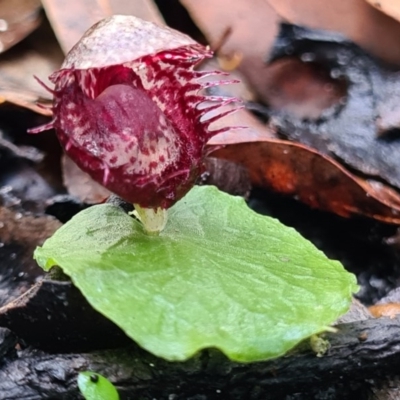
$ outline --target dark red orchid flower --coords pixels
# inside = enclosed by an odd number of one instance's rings
[[[221,73],[194,71],[195,65],[212,55],[209,49],[195,42],[187,36],[166,27],[162,27],[131,16],[113,16],[98,23],[90,29],[68,54],[60,70],[50,76],[50,80],[55,84],[53,112],[54,118],[49,124],[30,130],[34,134],[54,127],[65,151],[79,167],[95,180],[125,200],[145,208],[168,208],[188,192],[202,171],[206,144],[211,137],[229,128],[210,130],[210,125],[233,109],[209,117],[209,113],[237,99],[206,96],[200,92],[204,89],[224,82],[205,82],[201,78]]]

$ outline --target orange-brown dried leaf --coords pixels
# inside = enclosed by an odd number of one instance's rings
[[[237,138],[225,136],[222,140],[214,140],[213,144],[218,145],[226,144],[226,146],[212,153],[214,157],[219,157],[243,164],[248,170],[253,185],[270,189],[283,194],[293,196],[312,207],[332,212],[345,217],[357,215],[362,215],[389,223],[400,224],[400,196],[393,190],[383,185],[378,188],[376,184],[362,180],[349,172],[333,159],[329,158],[306,146],[278,139],[262,139],[257,142],[251,142],[237,143]]]

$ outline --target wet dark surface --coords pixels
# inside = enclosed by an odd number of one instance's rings
[[[23,246],[17,243],[4,244],[3,241],[0,251],[0,262],[1,266],[0,281],[0,306],[5,305],[9,301],[25,292],[36,279],[37,277],[42,275],[42,271],[39,269],[32,268],[32,265],[26,266],[21,255],[25,253]]]
[[[287,104],[278,109],[270,109],[271,124],[279,128],[281,134],[290,139],[310,146],[343,162],[351,168],[362,173],[400,188],[400,165],[398,161],[400,153],[400,141],[397,132],[400,120],[398,100],[400,93],[399,73],[391,70],[367,54],[360,48],[339,34],[324,31],[312,30],[289,24],[282,24],[280,33],[272,52],[268,57],[272,68],[275,62],[294,57],[304,63],[318,66],[326,71],[339,87],[344,80],[347,86],[346,95],[337,103],[328,108],[316,118],[301,118],[290,111],[291,105]]]
[[[23,342],[40,349],[55,353],[82,352],[105,348],[113,348],[128,345],[132,341],[117,326],[97,312],[90,306],[78,289],[77,290],[69,280],[54,280],[46,278],[33,286],[20,297],[0,311],[0,326],[8,328],[18,336]]]
[[[0,111],[0,238],[0,306],[4,305],[23,293],[44,274],[42,269],[38,267],[32,256],[34,248],[43,242],[61,224],[54,219],[45,215],[46,201],[58,193],[65,192],[62,186],[60,170],[57,160],[60,156],[60,148],[55,137],[50,134],[46,137],[31,136],[26,133],[26,128],[45,121],[42,117],[38,117],[33,113],[9,106],[1,106]]]
[[[66,194],[62,194],[51,197],[46,202],[45,214],[53,216],[59,220],[60,222],[65,223],[71,219],[74,215],[90,206],[81,202],[73,196]]]

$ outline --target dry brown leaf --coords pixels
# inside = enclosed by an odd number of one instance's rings
[[[40,12],[41,8],[41,0],[15,0],[11,1],[3,0],[0,3],[0,53],[5,51],[10,48],[23,39],[38,27],[42,19]]]
[[[219,157],[242,164],[248,169],[251,181],[255,186],[268,188],[280,193],[293,196],[312,207],[332,212],[345,217],[357,215],[364,215],[387,223],[400,224],[400,196],[388,187],[382,185],[379,191],[370,183],[354,176],[334,160],[324,156],[312,149],[302,145],[282,140],[266,139],[245,143],[236,143],[237,137],[233,136],[229,139],[226,135],[223,141],[215,140],[214,144],[219,145],[226,144],[226,146],[211,154],[215,157]]]
[[[342,33],[350,39],[373,54],[391,63],[400,64],[400,48],[398,45],[400,33],[400,24],[396,21],[374,8],[364,0],[338,0],[329,2],[317,0],[265,0],[286,21],[299,25],[303,25],[308,27],[336,31]],[[372,3],[381,3],[393,10],[397,7],[400,11],[399,1],[388,0],[380,1],[366,0]]]
[[[128,14],[137,16],[143,19],[161,23],[163,22],[161,15],[154,3],[150,0],[137,0],[133,1],[123,0],[70,0],[66,8],[64,0],[42,0],[44,8],[59,42],[65,54],[77,43],[87,29],[103,18],[116,14]]]
[[[37,103],[38,99],[38,96],[32,93],[26,92],[9,91],[0,89],[0,105],[9,103],[19,107],[21,107],[42,115],[52,117],[52,111],[49,109],[43,107]],[[41,103],[46,104],[46,100]]]
[[[36,76],[45,83],[49,85],[48,77],[52,72],[60,67],[63,57],[58,44],[53,35],[50,27],[46,24],[42,24],[42,26],[21,43],[0,56],[0,103],[7,102],[33,110],[44,115],[51,115],[50,111],[39,108],[36,104],[36,101],[51,100],[51,94],[44,89],[33,77]]]
[[[31,252],[31,255],[36,246],[43,244],[45,240],[53,234],[62,224],[54,218],[49,216],[45,216],[23,215],[6,208],[0,206],[0,243],[25,243]]]
[[[245,58],[259,57],[260,54],[266,54],[267,49],[272,45],[278,29],[277,25],[278,17],[272,8],[262,0],[252,0],[250,8],[248,0],[239,0],[235,1],[221,0],[217,2],[210,0],[179,0],[188,11],[193,19],[206,36],[212,48],[220,47],[222,54],[232,54],[236,52],[243,53]],[[225,35],[228,28],[232,32],[226,37],[221,46],[217,46]]]

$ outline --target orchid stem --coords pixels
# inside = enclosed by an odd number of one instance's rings
[[[143,208],[137,204],[133,204],[136,212],[136,215],[142,223],[145,231],[150,235],[158,235],[165,227],[167,222],[168,216],[167,209],[159,208]]]

